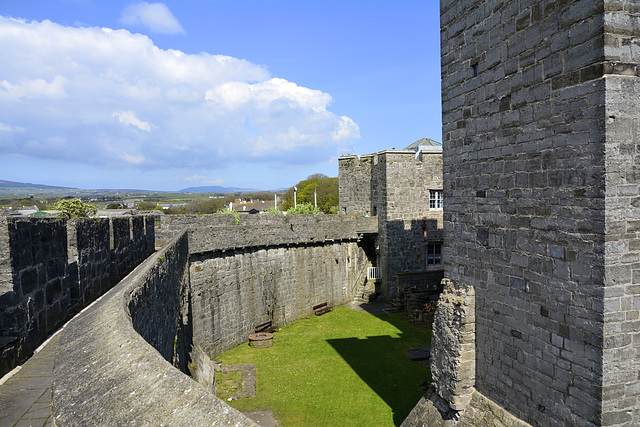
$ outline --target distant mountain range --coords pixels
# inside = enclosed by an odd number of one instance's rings
[[[243,192],[241,193],[260,191],[252,189],[233,187],[209,186],[191,187],[176,191],[158,191],[131,189],[104,189],[90,190],[67,187],[56,186],[0,180],[0,194],[14,195],[37,194],[68,195],[78,195],[131,192],[140,193],[234,193]]]
[[[190,187],[177,191],[183,193],[218,193],[241,192],[250,192],[261,191],[259,190],[252,189],[232,187],[208,186],[201,186],[197,187]]]
[[[41,189],[58,190],[62,189],[65,190],[78,190],[75,188],[66,187],[52,186],[39,184],[25,183],[9,181],[4,180],[0,180],[0,189],[14,188],[29,189],[38,189],[43,190]]]

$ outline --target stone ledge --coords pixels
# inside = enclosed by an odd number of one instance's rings
[[[401,427],[445,427],[462,426],[485,427],[531,427],[531,425],[517,418],[495,403],[477,391],[473,391],[470,403],[464,411],[458,412],[451,410],[447,402],[440,398],[432,385],[401,425]]]
[[[254,422],[227,405],[192,379],[176,369],[134,330],[127,307],[131,293],[142,287],[152,268],[159,263],[160,254],[177,242],[179,236],[146,260],[95,304],[69,322],[62,334],[58,346],[53,374],[53,404],[54,424],[60,426],[109,425],[161,425],[184,426],[203,425],[226,426],[256,426]]]

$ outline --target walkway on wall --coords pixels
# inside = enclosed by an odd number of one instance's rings
[[[57,345],[62,329],[60,329],[49,339],[39,347],[31,358],[21,366],[16,368],[0,380],[0,426],[53,426],[51,402],[52,398],[52,373]]]
[[[56,349],[62,328],[48,340],[39,347],[36,352],[26,363],[12,371],[0,380],[0,426],[53,426],[51,402],[52,398],[52,374]],[[372,314],[382,314],[389,311],[390,305],[379,299],[368,303],[354,302],[345,305],[351,309],[368,312]]]

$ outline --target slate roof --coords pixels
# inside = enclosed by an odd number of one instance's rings
[[[425,137],[413,143],[406,148],[406,150],[434,150],[442,149],[442,143]]]

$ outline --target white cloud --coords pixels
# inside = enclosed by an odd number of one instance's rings
[[[164,3],[154,3],[140,2],[128,6],[122,12],[120,22],[126,25],[142,25],[147,27],[154,32],[168,34],[184,33],[182,26]]]
[[[336,131],[332,133],[333,140],[338,142],[351,140],[360,138],[359,127],[353,120],[346,116],[340,116],[340,122]]]
[[[64,77],[57,76],[49,83],[45,80],[39,78],[31,80],[25,79],[19,79],[15,84],[5,80],[0,81],[0,98],[4,97],[17,99],[22,98],[38,99],[39,98],[49,98],[53,99],[66,97],[65,85],[67,81]]]
[[[121,158],[126,162],[135,165],[142,164],[140,163],[144,162],[145,158],[143,155],[132,155],[128,153],[125,152],[121,154]]]
[[[0,132],[19,132],[24,131],[24,129],[19,127],[14,128],[1,122],[0,123]]]
[[[270,75],[264,67],[233,57],[203,53],[196,55],[158,48],[148,37],[123,30],[66,27],[49,21],[28,22],[0,17],[0,109],[3,113],[0,137],[0,155],[36,157],[43,159],[68,161],[114,168],[132,166],[151,171],[178,167],[188,170],[212,170],[248,162],[275,164],[313,164],[335,156],[341,147],[360,137],[358,127],[349,117],[341,117],[329,111],[330,95]]]
[[[149,123],[142,121],[136,116],[134,112],[130,111],[123,111],[117,112],[112,113],[112,117],[118,117],[119,122],[127,125],[131,125],[145,131],[150,131],[151,127]]]

